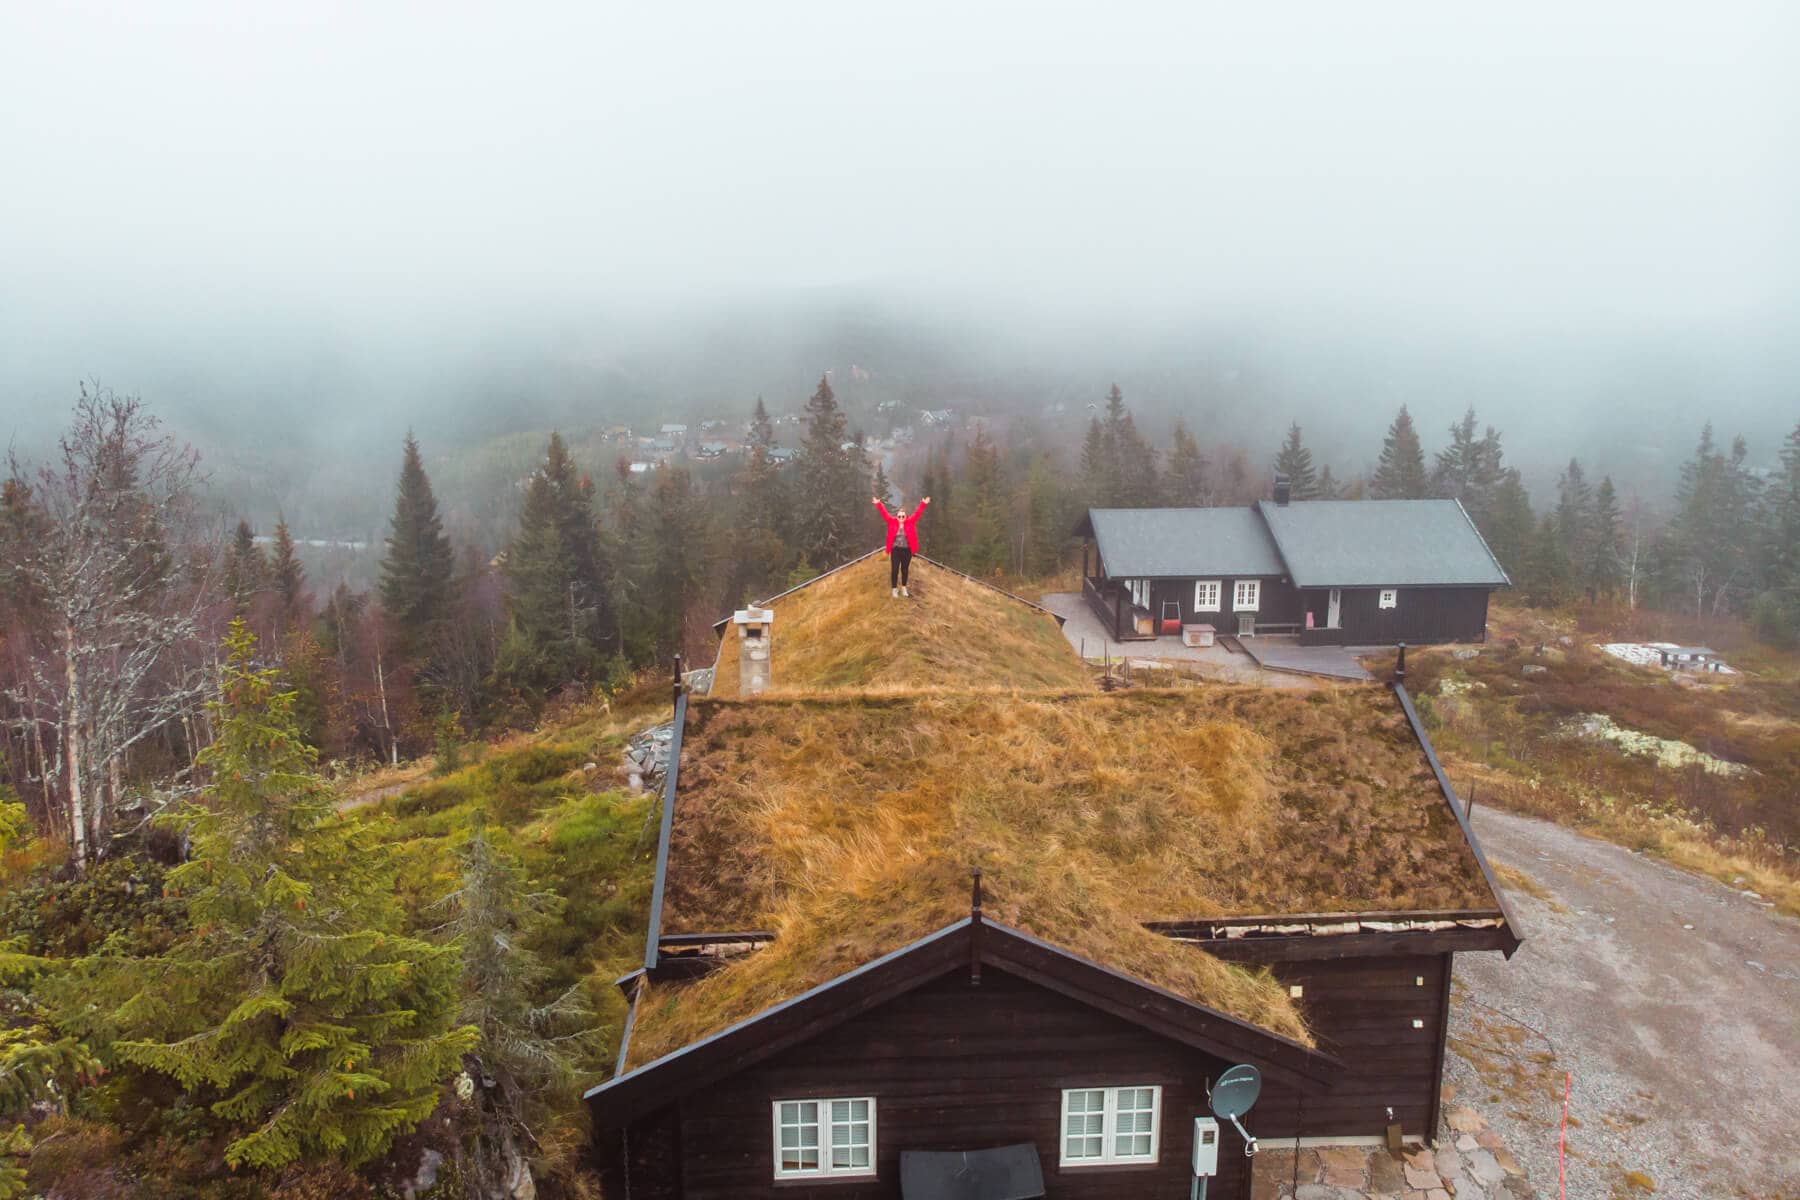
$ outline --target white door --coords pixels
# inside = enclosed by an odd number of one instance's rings
[[[1328,599],[1327,628],[1335,629],[1340,628],[1341,589],[1333,588],[1329,590]]]
[[[1239,636],[1247,637],[1255,635],[1255,615],[1251,613],[1239,613],[1238,618],[1238,632]]]

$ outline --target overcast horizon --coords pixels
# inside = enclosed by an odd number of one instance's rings
[[[0,433],[29,435],[89,377],[137,393],[193,420],[341,412],[386,428],[484,398],[483,372],[667,354],[733,329],[799,359],[843,317],[890,319],[895,332],[1070,379],[1187,370],[1215,345],[1252,346],[1296,413],[1407,396],[1416,377],[1521,421],[1567,422],[1570,403],[1629,404],[1633,379],[1670,389],[1646,415],[1684,406],[1761,430],[1784,427],[1800,398],[1800,359],[1790,342],[1800,280],[1793,200],[1800,184],[1800,15],[1781,3],[1528,5],[1481,12],[1429,4],[1153,5],[1090,13],[926,5],[888,13],[823,6],[707,6],[655,12],[591,6],[195,4],[14,6],[0,21]],[[734,397],[770,386],[770,363],[725,355],[701,372]]]

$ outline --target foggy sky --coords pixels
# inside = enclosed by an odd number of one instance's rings
[[[936,322],[1004,329],[1054,354],[1079,330],[1102,368],[1201,325],[1274,338],[1302,328],[1404,349],[1438,339],[1513,358],[1583,343],[1698,346],[1770,395],[1796,396],[1787,341],[1799,300],[1800,20],[1792,3],[1336,3],[1084,5],[635,4],[157,3],[9,4],[0,9],[0,435],[89,375],[131,390],[213,388],[252,402],[260,380],[279,372],[285,397],[316,385],[372,397],[401,358],[413,400],[446,382],[448,352],[519,338],[558,345],[655,325],[660,316],[875,295]]]

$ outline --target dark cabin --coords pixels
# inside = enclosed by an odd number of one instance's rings
[[[845,600],[886,587],[878,555],[763,603],[772,637],[753,646],[726,631],[714,675],[725,695],[678,697],[644,965],[619,981],[629,1003],[615,1077],[588,1092],[596,1162],[607,1195],[687,1200],[757,1197],[941,1200],[947,1195],[1081,1197],[1188,1194],[1192,1135],[1212,1084],[1232,1064],[1258,1067],[1264,1093],[1245,1123],[1264,1145],[1436,1134],[1454,954],[1517,948],[1513,920],[1401,686],[1367,685],[1300,693],[1281,689],[1071,690],[1073,656],[1049,613],[921,559],[913,565],[923,616],[864,645],[866,606]],[[1253,1166],[1236,1131],[1224,1124],[1211,1198],[1249,1197]],[[1011,1190],[947,1192],[910,1152],[955,1155],[956,1170],[1012,1178]],[[767,652],[773,682],[752,696],[727,660]],[[966,637],[969,656],[959,672],[943,653]],[[1034,691],[1020,655],[1042,655]],[[905,675],[930,643],[928,675]]]
[[[1511,582],[1460,504],[1455,500],[1286,501],[1284,483],[1277,481],[1276,499],[1241,508],[1091,509],[1078,527],[1084,546],[1083,589],[1088,605],[1115,641],[1179,635],[1183,626],[1210,624],[1220,636],[1288,635],[1307,645],[1379,645],[1485,641],[1488,596]]]

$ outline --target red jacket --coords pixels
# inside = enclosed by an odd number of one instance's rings
[[[887,527],[884,553],[891,554],[897,534],[903,531],[905,535],[906,547],[910,552],[917,553],[918,547],[916,524],[928,500],[922,500],[903,521],[889,513],[885,506],[877,499],[874,503]]]

